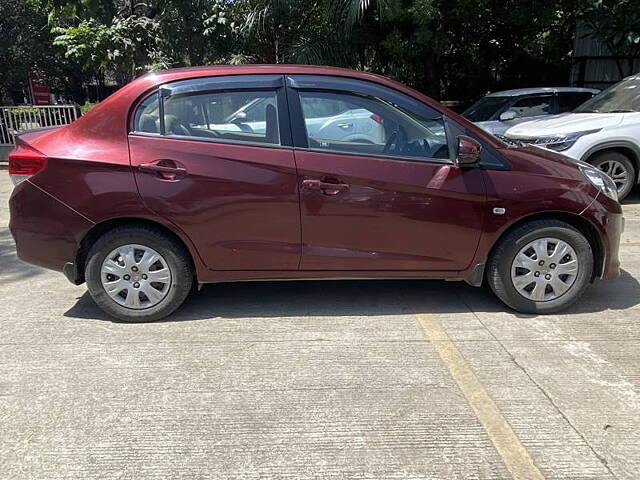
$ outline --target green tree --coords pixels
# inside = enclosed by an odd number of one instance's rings
[[[381,11],[379,6],[366,12],[363,21],[354,32],[354,41],[360,52],[361,62],[370,68],[408,83],[436,98],[471,99],[499,86],[535,85],[554,80],[560,70],[565,83],[568,76],[575,20],[573,0],[533,0],[529,2],[486,0],[389,0]],[[528,66],[535,64],[535,70]]]
[[[183,65],[196,65],[225,59],[225,55],[229,49],[227,45],[233,35],[233,25],[227,19],[229,4],[221,0],[159,0],[147,3],[130,0],[114,0],[101,2],[82,0],[49,0],[52,11],[50,23],[56,36],[53,44],[64,47],[66,57],[75,59],[87,70],[114,77],[118,83],[124,83],[142,72]]]
[[[0,61],[0,101],[6,101],[5,97],[13,90],[26,89],[29,75],[34,73],[45,79],[50,86],[60,89],[65,85],[73,84],[71,72],[76,65],[64,62],[63,51],[53,46],[53,37],[50,32],[47,23],[47,12],[43,10],[36,4],[22,0],[0,0]]]
[[[64,50],[67,61],[82,65],[83,71],[98,78],[108,77],[122,83],[145,71],[175,66],[221,63],[307,63],[353,67],[388,75],[407,83],[437,98],[471,99],[495,88],[567,82],[577,14],[586,0],[392,0],[140,0],[28,0],[44,3],[49,11],[49,22],[56,37],[53,43]],[[615,17],[625,14],[626,10],[619,8]]]
[[[585,6],[582,13],[582,18],[586,23],[593,34],[604,43],[613,56],[617,56],[616,62],[621,78],[634,73],[634,60],[640,57],[640,6],[636,0],[590,0]]]

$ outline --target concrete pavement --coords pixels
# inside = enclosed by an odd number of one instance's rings
[[[627,223],[621,254],[624,273],[620,278],[591,286],[583,300],[565,315],[531,316],[512,313],[487,291],[462,284],[427,281],[257,282],[207,286],[166,322],[141,325],[113,323],[95,307],[84,288],[71,285],[60,275],[18,262],[9,232],[6,203],[11,187],[5,171],[0,171],[0,338],[0,478],[217,479],[636,479],[640,466],[640,198],[637,193],[625,207]]]

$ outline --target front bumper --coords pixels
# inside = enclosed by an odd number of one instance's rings
[[[601,243],[601,258],[602,262],[599,270],[600,278],[605,279],[614,278],[620,275],[620,271],[619,248],[621,236],[624,230],[624,219],[621,205],[617,202],[612,200],[603,194],[599,193],[593,203],[581,214],[592,223],[597,228]]]
[[[614,278],[620,275],[620,265],[619,253],[620,237],[624,230],[624,217],[621,215],[610,216],[609,226],[608,227],[607,242],[609,247],[608,251],[605,251],[605,256],[603,260],[603,265],[601,278],[603,279]]]
[[[9,200],[10,214],[10,221],[9,228],[15,240],[18,258],[29,263],[57,271],[63,271],[65,264],[75,262],[76,255],[81,240],[86,232],[92,227],[93,223],[61,202],[34,185],[27,180],[19,184],[14,190]]]

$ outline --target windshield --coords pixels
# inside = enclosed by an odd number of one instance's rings
[[[509,97],[496,97],[486,96],[479,100],[466,110],[462,114],[464,117],[473,122],[487,121],[494,116],[496,112],[503,108],[512,99]]]
[[[620,82],[610,87],[584,103],[574,110],[574,113],[603,113],[626,112],[636,112],[640,111],[640,77],[636,76]]]

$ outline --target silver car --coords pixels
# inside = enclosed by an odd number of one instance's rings
[[[508,129],[517,124],[544,116],[571,111],[598,93],[597,89],[570,87],[549,87],[545,88],[529,88],[500,91],[489,94],[479,100],[461,114],[485,130],[495,135],[503,135]]]

